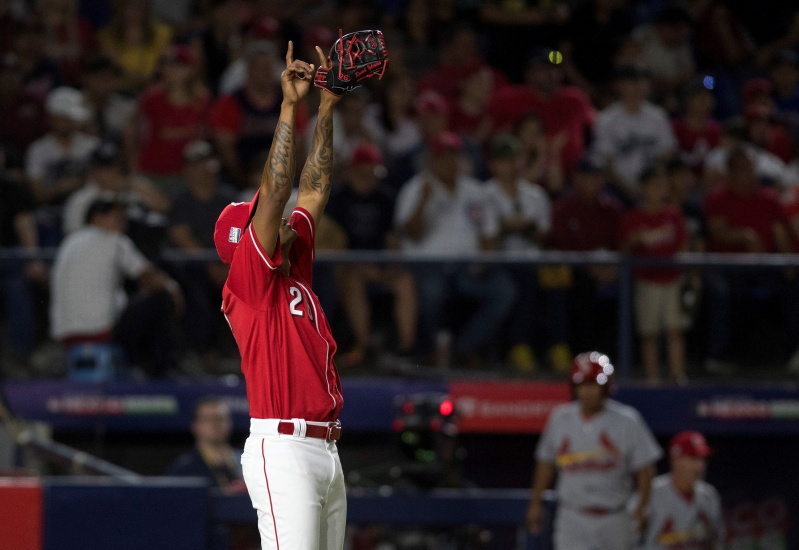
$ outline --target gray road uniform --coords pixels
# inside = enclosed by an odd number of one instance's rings
[[[682,494],[675,488],[670,474],[665,474],[654,478],[649,505],[649,513],[642,550],[722,550],[725,536],[723,517],[719,495],[711,485],[703,481],[698,481],[695,485],[691,497]]]
[[[657,461],[662,455],[662,450],[636,409],[606,398],[604,409],[592,418],[586,419],[582,416],[578,401],[559,406],[553,410],[536,451],[537,460],[554,464],[558,473],[555,489],[558,497],[558,511],[555,519],[554,538],[555,550],[624,550],[632,547],[635,539],[631,519],[625,508],[633,492],[633,476],[636,471]]]

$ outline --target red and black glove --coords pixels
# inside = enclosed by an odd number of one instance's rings
[[[337,96],[343,95],[362,85],[364,81],[376,76],[382,78],[388,63],[388,56],[383,33],[378,30],[363,30],[350,33],[342,36],[340,29],[340,37],[332,47],[329,53],[329,68],[319,67],[315,73],[314,86],[324,89]]]

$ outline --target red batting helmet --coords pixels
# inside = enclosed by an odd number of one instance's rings
[[[570,377],[571,384],[577,385],[587,381],[594,382],[602,386],[609,392],[612,387],[614,368],[607,355],[601,353],[596,351],[592,351],[578,354],[573,361]]]

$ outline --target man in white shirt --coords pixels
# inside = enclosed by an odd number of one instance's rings
[[[427,253],[436,258],[473,254],[482,249],[496,248],[499,232],[496,220],[488,206],[486,189],[480,182],[459,173],[459,166],[462,142],[458,134],[443,132],[433,139],[430,146],[429,167],[408,181],[400,190],[395,210],[395,225],[402,236],[404,249]],[[433,348],[430,339],[438,336],[444,324],[444,311],[447,300],[454,296],[477,302],[477,308],[462,327],[455,341],[453,350],[456,356],[477,367],[481,360],[480,354],[497,333],[512,307],[516,293],[513,281],[505,272],[477,265],[463,266],[445,264],[417,269],[417,285],[421,312],[420,327],[420,349],[427,352]]]
[[[125,206],[121,203],[105,199],[98,199],[89,207],[86,217],[87,225],[68,236],[58,249],[51,276],[50,333],[53,339],[68,347],[75,344],[117,341],[124,350],[129,363],[143,368],[154,376],[164,375],[173,365],[171,354],[171,325],[176,313],[183,309],[183,298],[177,283],[149,263],[125,234]],[[137,281],[141,291],[129,299],[124,288],[125,279]]]
[[[634,66],[627,66],[619,69],[616,78],[616,83],[619,99],[598,114],[595,129],[595,152],[597,157],[604,160],[618,190],[626,202],[633,202],[637,196],[637,183],[639,175],[651,164],[655,161],[668,158],[677,145],[667,113],[664,109],[647,101],[649,93],[649,79],[646,72]]]

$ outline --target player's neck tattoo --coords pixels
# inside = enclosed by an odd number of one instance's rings
[[[319,117],[313,136],[311,150],[300,177],[300,189],[307,189],[322,194],[329,193],[331,186],[332,161],[333,155],[332,144],[333,132],[332,113],[327,113]]]
[[[275,189],[282,189],[291,186],[294,178],[295,170],[295,157],[293,151],[294,131],[292,126],[283,121],[279,121],[276,127],[268,162],[266,168],[271,175],[273,184]]]

